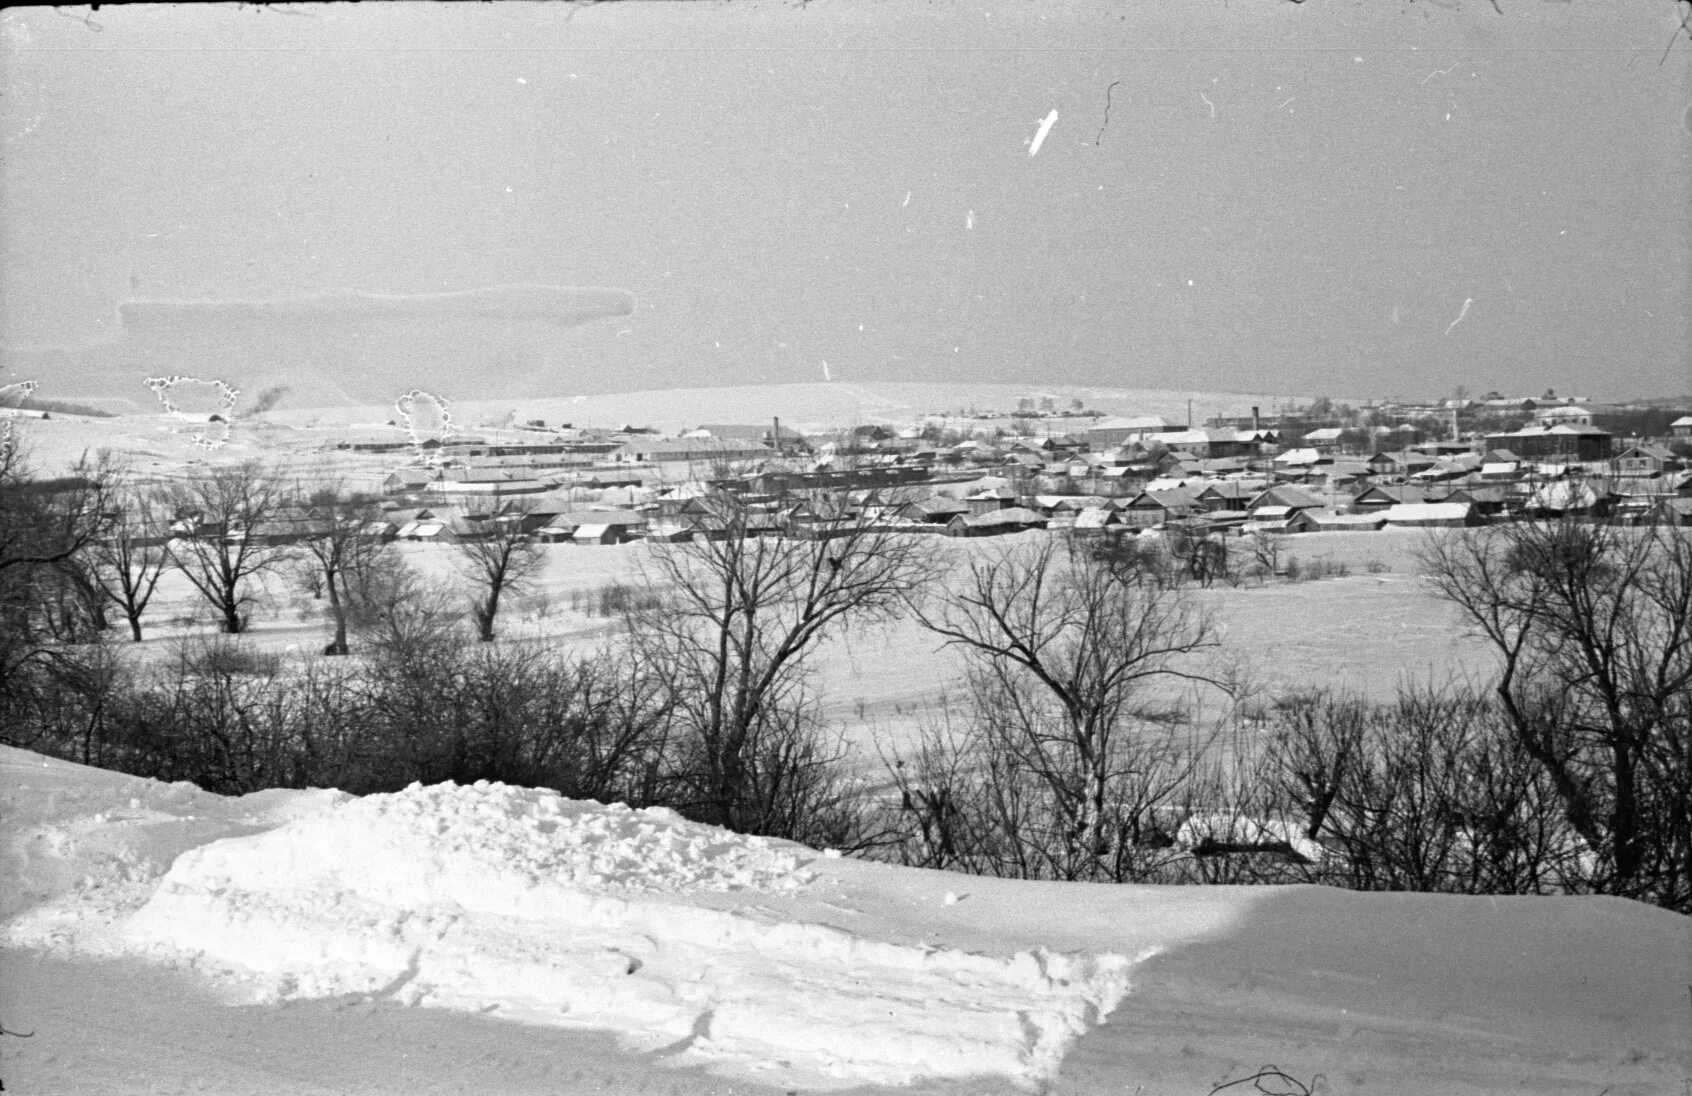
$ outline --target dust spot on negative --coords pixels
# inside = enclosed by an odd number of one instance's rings
[[[1692,104],[1689,104],[1683,113],[1682,122],[1682,128],[1688,135],[1692,135]]]

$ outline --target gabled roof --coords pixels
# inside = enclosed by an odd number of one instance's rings
[[[1022,507],[1009,507],[956,519],[971,527],[989,527],[997,525],[1046,525],[1048,519],[1032,510]]]
[[[1663,462],[1670,462],[1676,459],[1674,453],[1665,447],[1649,443],[1643,443],[1631,446],[1626,450],[1616,455],[1612,460],[1619,460],[1629,458],[1647,458]]]
[[[1249,499],[1262,491],[1266,485],[1262,481],[1236,480],[1221,480],[1208,483],[1197,497],[1230,500]]]
[[[1144,490],[1129,501],[1127,505],[1132,507],[1144,500],[1154,505],[1167,509],[1192,509],[1198,507],[1198,491],[1188,487],[1174,487],[1166,489]]]
[[[1468,501],[1477,503],[1502,504],[1508,497],[1508,490],[1504,485],[1460,486],[1440,501]]]
[[[1263,490],[1248,503],[1248,509],[1255,510],[1265,506],[1277,505],[1301,509],[1320,508],[1322,504],[1321,500],[1295,487],[1284,485],[1276,485]]]
[[[1424,502],[1427,497],[1427,491],[1425,487],[1417,485],[1374,485],[1359,493],[1353,501],[1358,502],[1370,497],[1399,504]]]
[[[1079,512],[1076,516],[1073,528],[1080,529],[1103,528],[1112,523],[1117,518],[1113,510],[1103,507],[1090,507]]]
[[[1359,514],[1341,513],[1323,509],[1302,511],[1291,519],[1289,524],[1301,526],[1310,526],[1320,529],[1379,529],[1385,520],[1379,513],[1369,514]]]
[[[1398,524],[1465,520],[1473,509],[1468,502],[1449,502],[1427,503],[1402,503],[1387,508],[1377,516],[1389,524]]]

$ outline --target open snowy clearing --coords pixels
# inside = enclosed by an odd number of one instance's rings
[[[1603,899],[1497,899],[1345,893],[1318,888],[1170,888],[1010,882],[875,865],[697,826],[664,811],[627,811],[504,786],[432,787],[356,800],[333,791],[267,792],[234,799],[5,750],[1,1023],[31,1037],[0,1037],[0,1078],[21,1093],[709,1092],[814,1091],[1201,1093],[1271,1062],[1327,1092],[1676,1093],[1692,1071],[1687,1039],[1692,922],[1636,903]]]
[[[1201,658],[1207,672],[1243,681],[1259,704],[1297,690],[1325,686],[1388,700],[1400,683],[1457,680],[1490,663],[1491,654],[1463,633],[1454,612],[1436,601],[1416,572],[1412,552],[1426,534],[1418,529],[1388,532],[1315,534],[1287,538],[1284,550],[1306,561],[1325,560],[1349,566],[1349,577],[1190,591],[1195,600],[1214,615],[1223,646]],[[870,769],[878,771],[877,750],[906,749],[928,727],[963,711],[967,690],[963,657],[909,618],[884,625],[852,627],[828,638],[815,651],[813,685],[825,718]],[[502,640],[535,641],[586,654],[620,634],[620,621],[591,613],[604,587],[638,584],[640,568],[656,548],[648,543],[610,546],[548,545],[536,582],[508,601],[497,626]],[[262,576],[264,594],[250,631],[237,642],[299,656],[318,651],[331,633],[322,609],[281,574]],[[214,638],[218,622],[183,574],[167,571],[145,619],[146,639],[137,649],[120,640],[118,649],[152,659],[168,660],[182,637]],[[1050,536],[1042,531],[979,539],[934,538],[958,574],[971,561]],[[400,543],[397,550],[428,579],[455,583],[461,562],[452,546]],[[1182,686],[1160,687],[1156,703],[1197,704],[1201,719],[1216,720],[1227,714],[1227,698]],[[1381,574],[1366,573],[1371,560],[1391,568]]]

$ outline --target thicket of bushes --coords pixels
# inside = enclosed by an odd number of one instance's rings
[[[978,680],[975,698],[888,763],[883,779],[853,779],[843,751],[812,735],[783,736],[748,777],[777,784],[773,833],[912,865],[1018,878],[1140,882],[1319,882],[1361,889],[1507,894],[1578,893],[1603,889],[1593,852],[1562,818],[1549,780],[1507,732],[1490,700],[1470,690],[1409,690],[1386,704],[1323,692],[1298,695],[1274,707],[1250,744],[1201,736],[1185,721],[1140,722],[1118,747],[1102,803],[1104,843],[1089,848],[1064,785],[1071,763],[1043,764],[1030,755],[1016,711]],[[98,766],[236,795],[267,788],[337,787],[358,795],[397,790],[413,782],[489,780],[554,789],[567,796],[694,810],[703,767],[658,678],[616,648],[571,658],[539,646],[444,639],[424,651],[380,651],[365,659],[280,658],[229,637],[184,639],[164,662],[143,663],[121,646],[95,646],[55,667],[31,696],[10,695],[0,712],[8,743]]]

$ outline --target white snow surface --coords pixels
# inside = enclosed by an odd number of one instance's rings
[[[1158,887],[1019,882],[893,867],[693,825],[670,813],[568,801],[545,792],[494,785],[421,787],[357,800],[337,791],[271,791],[231,799],[0,747],[0,1078],[8,1091],[54,1094],[216,1092],[230,1096],[606,1093],[783,1093],[852,1087],[855,1093],[1199,1094],[1272,1063],[1323,1093],[1436,1092],[1452,1096],[1680,1092],[1692,1074],[1686,987],[1692,984],[1692,920],[1625,900],[1353,893],[1317,887]]]
[[[160,858],[137,854],[112,827],[158,827],[230,816],[230,803],[190,788],[136,781],[130,811],[100,812],[64,826],[38,825],[11,847],[38,894],[54,890],[48,865],[76,834],[106,833],[106,899],[87,911],[93,880],[8,927],[8,943],[71,947],[106,956],[133,953],[193,966],[253,1002],[355,995],[616,1033],[630,1049],[784,1083],[825,1087],[994,1074],[1032,1085],[1054,1077],[1069,1044],[1112,1011],[1127,991],[1131,959],[1121,954],[1059,954],[1041,948],[1004,957],[882,940],[829,926],[698,904],[700,893],[769,896],[798,893],[816,880],[804,867],[819,855],[800,846],[689,823],[673,812],[569,800],[550,792],[495,784],[414,786],[398,793],[351,799],[336,793],[257,796],[269,809],[239,813],[238,829],[275,821],[275,827],[188,847],[159,878]],[[186,842],[212,834],[203,826],[174,831]],[[157,882],[149,898],[131,913],[141,885]]]

